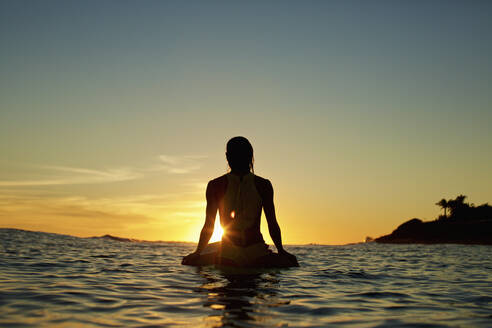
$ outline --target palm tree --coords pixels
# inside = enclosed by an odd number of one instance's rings
[[[454,199],[455,200],[451,199],[447,202],[447,206],[450,210],[450,216],[452,217],[456,217],[461,215],[458,213],[462,213],[465,208],[469,207],[469,203],[464,203],[464,200],[468,197],[466,196],[461,194]]]
[[[457,199],[455,199],[458,205],[460,206],[464,205],[464,201],[467,197],[467,196],[460,194],[460,195],[455,198]]]
[[[446,211],[449,206],[448,202],[444,198],[442,199],[438,202],[435,204],[441,207],[442,209],[443,207],[444,212],[444,216],[447,217],[447,213]]]

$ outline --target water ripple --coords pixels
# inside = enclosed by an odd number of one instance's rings
[[[348,327],[455,327],[460,326],[489,327],[492,317],[492,260],[489,246],[428,245],[389,245],[367,244],[343,246],[292,246],[287,249],[299,256],[301,267],[281,270],[259,270],[248,275],[237,275],[211,267],[195,268],[180,265],[180,257],[194,249],[193,245],[182,243],[133,243],[96,239],[82,239],[74,237],[6,229],[0,230],[0,327],[63,327],[80,326],[103,327],[188,327],[271,327],[276,326],[315,327],[333,326]]]

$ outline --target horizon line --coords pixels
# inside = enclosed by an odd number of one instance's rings
[[[122,242],[134,242],[157,243],[178,243],[199,244],[196,242],[190,241],[168,240],[147,240],[132,238],[122,237],[109,234],[105,234],[100,236],[90,236],[86,237],[76,236],[65,233],[50,232],[46,231],[32,230],[23,229],[19,228],[5,227],[0,227],[0,230],[16,230],[20,231],[40,233],[53,234],[63,236],[73,237],[77,238],[86,239],[103,238],[105,237],[112,238],[116,241],[120,240]],[[366,242],[355,242],[357,243],[337,244],[309,243],[284,243],[283,246],[343,246],[359,244],[363,244]],[[266,244],[270,246],[276,246],[273,244]]]

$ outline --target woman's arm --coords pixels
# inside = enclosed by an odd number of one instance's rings
[[[188,255],[183,258],[182,264],[186,264],[191,262],[200,255],[200,253],[207,245],[213,233],[216,215],[218,208],[218,202],[215,196],[215,189],[211,180],[207,185],[206,196],[207,201],[206,212],[206,216],[204,225],[201,231],[200,236],[199,242],[196,251]]]
[[[273,187],[270,181],[266,179],[265,189],[265,193],[263,199],[263,204],[264,210],[268,225],[270,235],[277,249],[279,255],[285,256],[291,263],[294,267],[299,265],[295,256],[287,252],[283,247],[281,237],[281,232],[276,217],[274,204],[273,199]]]
[[[284,251],[281,238],[281,232],[276,217],[274,204],[273,199],[273,187],[270,181],[266,180],[264,192],[263,202],[263,206],[267,222],[270,235],[279,253]]]
[[[210,181],[207,186],[206,195],[207,202],[206,211],[206,215],[205,222],[200,235],[200,239],[197,248],[196,252],[201,252],[205,248],[209,241],[213,233],[216,215],[218,208],[218,203],[215,196],[215,189]]]

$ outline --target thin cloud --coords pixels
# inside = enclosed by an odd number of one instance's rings
[[[109,207],[99,206],[96,201],[94,204],[84,203],[83,199],[77,200],[77,198],[68,198],[64,199],[36,199],[14,200],[5,203],[0,209],[0,226],[6,226],[31,229],[40,229],[50,231],[75,231],[79,234],[92,235],[99,233],[109,233],[116,234],[122,231],[127,231],[131,232],[138,228],[154,224],[160,221],[153,216],[145,213],[123,211],[115,207]],[[61,226],[65,227],[60,230]]]
[[[48,215],[82,217],[104,218],[106,219],[112,217],[116,218],[121,217],[135,218],[135,217],[151,219],[145,211],[146,208],[125,208],[119,204],[113,204],[107,199],[91,199],[80,196],[56,197],[31,197],[27,196],[23,198],[19,197],[12,197],[0,194],[0,203],[2,206],[0,213],[14,213],[29,212],[38,215]]]
[[[186,155],[182,156],[170,155],[160,155],[158,158],[159,164],[141,168],[134,168],[128,167],[103,169],[103,170],[75,167],[51,165],[52,166],[29,166],[33,169],[44,171],[44,178],[34,179],[0,180],[0,188],[11,187],[31,187],[64,185],[91,184],[108,183],[132,180],[141,178],[147,173],[164,171],[170,174],[187,174],[201,169],[201,163],[207,156],[193,155]]]
[[[181,200],[175,195],[139,195],[123,197],[101,198],[89,198],[82,196],[48,197],[42,197],[34,195],[9,195],[0,193],[0,226],[26,227],[31,226],[48,226],[54,222],[59,222],[65,218],[70,221],[70,229],[75,228],[89,232],[103,229],[107,232],[125,229],[147,229],[149,224],[162,229],[163,224],[168,225],[181,225],[185,223],[193,222],[204,215],[206,202],[195,200]],[[49,227],[53,230],[55,226]]]
[[[95,198],[74,195],[70,196],[52,195],[54,196],[23,194],[24,193],[17,194],[3,193],[0,189],[0,212],[5,211],[15,211],[28,209],[30,208],[38,212],[42,209],[48,207],[58,207],[66,209],[75,208],[83,208],[93,210],[101,210],[108,213],[128,213],[146,215],[151,214],[156,217],[161,217],[161,215],[183,210],[199,210],[200,212],[205,209],[206,203],[203,199],[185,199],[186,192],[167,194],[157,194],[135,195],[119,197]],[[76,209],[75,213],[80,212]],[[69,213],[68,210],[63,213]]]
[[[16,187],[39,186],[65,185],[84,184],[91,184],[117,182],[137,179],[142,176],[142,174],[132,169],[126,168],[121,168],[102,170],[98,170],[82,168],[61,166],[40,166],[39,169],[52,171],[47,178],[43,179],[4,180],[0,180],[0,187]]]
[[[162,164],[156,167],[156,170],[164,170],[171,174],[187,174],[200,169],[202,161],[206,158],[206,156],[194,155],[174,156],[176,155],[160,155],[158,157]]]

